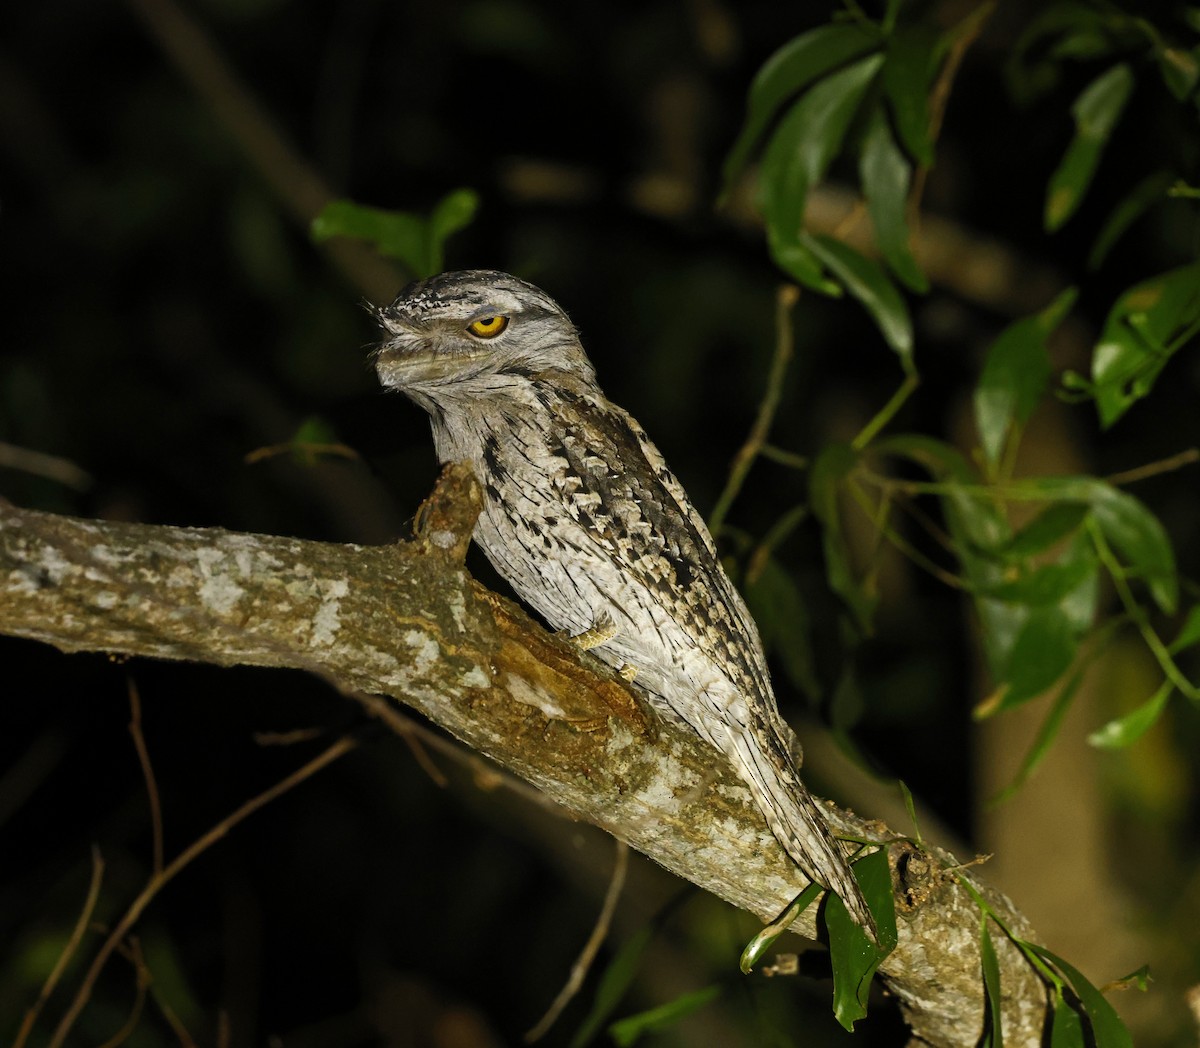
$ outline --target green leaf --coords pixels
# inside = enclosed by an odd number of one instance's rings
[[[1060,688],[1039,729],[1037,736],[1027,752],[1016,774],[1011,782],[987,801],[989,807],[997,806],[1018,791],[1035,771],[1048,753],[1061,727],[1068,709],[1085,675],[1085,667],[1079,667]]]
[[[356,204],[348,200],[333,201],[313,220],[310,231],[314,241],[321,242],[335,236],[345,236],[370,241],[382,255],[397,259],[417,277],[428,277],[442,270],[445,238],[470,223],[479,204],[478,194],[472,189],[457,189],[436,204],[429,218],[413,213],[385,210]]]
[[[791,901],[779,915],[754,936],[743,950],[739,960],[740,971],[744,974],[749,974],[767,951],[791,926],[805,909],[820,897],[824,890],[821,885],[813,882]]]
[[[1089,397],[1093,396],[1093,384],[1073,369],[1065,369],[1061,377],[1063,388],[1071,393],[1082,393]]]
[[[906,0],[886,0],[885,5],[885,9],[883,17],[880,21],[880,27],[885,34],[889,34],[893,31],[901,8]]]
[[[1033,497],[1056,501],[1083,502],[1091,507],[1092,517],[1099,526],[1106,540],[1115,547],[1132,573],[1146,583],[1156,604],[1167,614],[1174,613],[1178,598],[1178,581],[1174,556],[1170,541],[1160,521],[1135,497],[1098,478],[1077,476],[1031,478],[1020,481],[1015,487],[1024,498]]]
[[[1200,186],[1192,185],[1180,178],[1175,181],[1170,187],[1167,194],[1169,198],[1176,199],[1195,200],[1200,198]]]
[[[980,937],[980,954],[985,996],[985,1028],[984,1035],[980,1043],[991,1048],[1002,1048],[1003,1044],[1001,979],[998,959],[988,929],[988,922],[986,916],[981,924]]]
[[[1049,950],[1032,943],[1025,943],[1026,947],[1058,969],[1069,981],[1089,1021],[1096,1048],[1133,1048],[1133,1041],[1128,1031],[1109,1002],[1079,971]]]
[[[1135,81],[1131,68],[1124,62],[1114,65],[1085,88],[1072,107],[1076,128],[1073,138],[1048,184],[1044,223],[1048,232],[1056,231],[1075,211],[1089,187],[1101,154],[1130,96]]]
[[[824,275],[824,268],[820,260],[795,237],[785,238],[773,227],[767,227],[768,245],[772,261],[803,286],[833,299],[842,296],[842,286]]]
[[[1130,570],[1145,583],[1159,608],[1168,615],[1174,613],[1178,599],[1178,581],[1173,550],[1166,532],[1158,518],[1137,498],[1096,479],[1091,504],[1093,516],[1105,537],[1122,555]]]
[[[1033,609],[1017,636],[1000,679],[1005,691],[995,709],[1011,709],[1045,692],[1069,669],[1078,649],[1077,633],[1068,615],[1059,606]]]
[[[1045,392],[1052,371],[1046,341],[1068,313],[1077,297],[1076,289],[1070,288],[1061,293],[1042,311],[1013,323],[1000,334],[990,348],[974,396],[975,417],[985,458],[991,469],[995,469],[1003,452],[1005,440],[1012,428],[1024,426]]]
[[[1144,963],[1140,968],[1106,985],[1109,990],[1117,988],[1124,989],[1135,988],[1143,992],[1147,991],[1152,978],[1149,965]]]
[[[1082,1021],[1077,1011],[1063,997],[1060,990],[1053,999],[1053,1014],[1050,1042],[1051,1048],[1086,1048],[1087,1042],[1084,1033]]]
[[[353,456],[353,452],[341,444],[336,432],[329,421],[319,416],[309,416],[302,421],[290,441],[293,461],[305,467],[312,467],[320,461],[321,455],[338,454],[338,449],[343,449],[347,457]]]
[[[1102,563],[1091,534],[1086,529],[1078,532],[1060,558],[1060,563],[1082,563],[1088,567],[1075,588],[1063,593],[1059,603],[1059,607],[1078,637],[1083,637],[1095,624],[1099,606]]]
[[[982,586],[979,592],[988,597],[1005,602],[1029,605],[1034,607],[1059,604],[1088,578],[1096,574],[1096,559],[1076,557],[1062,562],[1050,563],[1033,568],[1019,578]]]
[[[326,419],[317,415],[310,415],[303,420],[294,433],[291,443],[300,444],[333,444],[338,442],[338,437],[331,423]]]
[[[918,844],[922,844],[922,836],[917,815],[914,798],[911,792],[903,780],[897,780],[898,785],[902,796],[907,814],[913,826],[915,838]]]
[[[847,1030],[853,1030],[854,1022],[865,1017],[870,984],[879,965],[896,946],[897,935],[892,887],[886,849],[881,849],[856,862],[852,868],[877,924],[879,945],[872,943],[859,925],[854,922],[841,899],[834,893],[829,893],[824,911],[825,924],[829,934],[829,948],[834,980],[834,1013],[840,1024]]]
[[[653,937],[656,927],[656,922],[642,927],[622,945],[605,969],[600,979],[591,1009],[575,1033],[570,1043],[570,1048],[584,1048],[594,1037],[608,1017],[613,1012],[637,977],[643,955]]]
[[[774,244],[784,246],[796,243],[803,223],[808,191],[818,183],[841,148],[846,132],[883,60],[883,55],[870,55],[821,79],[795,102],[779,124],[765,152],[760,176],[763,214]]]
[[[937,33],[924,26],[913,26],[899,30],[889,39],[882,75],[883,91],[890,107],[899,137],[910,156],[923,166],[931,166],[934,160],[929,103],[929,96],[945,45],[943,38]]]
[[[814,461],[809,477],[809,500],[814,515],[821,524],[827,576],[831,587],[845,602],[854,614],[858,626],[864,634],[870,634],[874,610],[879,598],[857,579],[851,565],[849,549],[843,530],[839,508],[839,494],[842,483],[858,464],[857,455],[849,445],[832,443],[823,448]]]
[[[903,358],[911,359],[913,344],[912,324],[905,301],[879,265],[836,238],[824,235],[814,236],[804,233],[800,237],[802,244],[810,250],[844,286],[848,292],[859,300],[872,316],[884,337],[895,352]]]
[[[1174,655],[1200,642],[1200,603],[1190,609],[1184,622],[1178,634],[1168,647],[1169,654]]]
[[[1200,262],[1195,262],[1159,275],[1132,287],[1120,297],[1109,312],[1101,338],[1092,352],[1092,377],[1096,402],[1102,425],[1108,428],[1137,401],[1148,394],[1159,374],[1170,358],[1195,335],[1200,322]]]
[[[309,231],[315,241],[322,242],[335,236],[344,236],[371,241],[381,253],[401,259],[410,258],[423,264],[426,250],[424,235],[425,220],[421,216],[406,212],[391,211],[360,205],[345,198],[328,203],[313,220]]]
[[[980,580],[975,587],[976,594],[995,600],[1036,607],[1054,604],[1065,612],[1073,628],[1081,635],[1090,628],[1094,620],[1100,570],[1100,558],[1088,533],[1081,528],[1053,561],[1034,563],[1030,561],[1010,562],[999,579],[992,581]]]
[[[1020,104],[1027,104],[1035,97],[1053,87],[1060,78],[1064,58],[1094,58],[1110,53],[1113,47],[1108,28],[1111,15],[1094,5],[1076,0],[1043,5],[1028,23],[1016,42],[1007,71],[1010,91]]]
[[[829,931],[830,954],[834,977],[833,1004],[834,1014],[841,1027],[852,1032],[855,1022],[866,1017],[869,989],[880,960],[878,948],[872,944],[863,931],[852,919],[837,896],[831,895],[826,907],[826,925]]]
[[[795,38],[774,53],[759,70],[750,88],[745,123],[723,166],[723,197],[727,194],[769,124],[784,103],[836,68],[879,48],[882,38],[869,28],[857,23],[836,23],[820,27]]]
[[[914,435],[904,435],[882,439],[874,447],[881,453],[901,456],[921,466],[942,486],[941,500],[954,551],[960,559],[962,571],[974,590],[978,591],[1004,580],[1004,567],[994,551],[1003,551],[1011,540],[1009,525],[994,498],[981,486],[975,469],[957,449],[935,439]],[[1007,666],[1012,648],[1029,616],[1029,608],[977,596],[975,609],[980,617],[988,664],[998,679]]]
[[[432,211],[429,222],[430,251],[430,275],[441,272],[444,267],[444,244],[449,237],[469,225],[473,220],[480,203],[478,194],[472,189],[460,188],[449,193],[439,201]]]
[[[1183,101],[1193,92],[1200,77],[1200,65],[1196,53],[1181,48],[1161,46],[1155,49],[1155,54],[1163,80],[1168,89],[1178,101]]]
[[[1177,178],[1169,169],[1151,173],[1139,182],[1116,206],[1105,221],[1096,237],[1088,257],[1087,266],[1094,271],[1100,267],[1112,248],[1132,225],[1153,205],[1167,198],[1168,191]]]
[[[880,440],[875,446],[879,453],[902,456],[923,468],[943,487],[940,496],[953,547],[961,561],[964,573],[973,586],[979,588],[1003,579],[1003,567],[996,562],[994,551],[1004,549],[1011,538],[1007,521],[993,497],[981,486],[975,469],[958,450],[939,440],[918,435],[907,434]],[[1000,603],[986,600],[980,603],[1000,608]]]
[[[944,483],[949,490],[941,496],[956,546],[959,550],[996,550],[1004,547],[1010,539],[1008,524],[993,498],[981,492],[977,473],[962,453],[945,442],[915,434],[906,434],[883,439],[876,444],[876,450],[882,453],[901,456],[924,468],[933,478]]]
[[[998,555],[1009,561],[1020,560],[1043,553],[1076,531],[1083,522],[1089,511],[1087,505],[1067,502],[1050,505],[1013,536],[1012,540],[997,551]]]
[[[898,943],[893,887],[887,849],[882,847],[854,861],[852,868],[866,902],[876,922],[878,935],[878,947],[881,952],[881,959],[891,953]]]
[[[674,915],[691,894],[689,889],[678,893],[656,911],[648,923],[637,930],[617,951],[600,976],[592,1007],[571,1040],[569,1048],[582,1048],[590,1042],[620,1002],[637,977],[646,950],[651,940]]]
[[[1157,722],[1174,689],[1173,683],[1166,679],[1150,699],[1122,717],[1112,720],[1088,736],[1088,743],[1098,748],[1113,749],[1127,747],[1136,741]]]
[[[712,985],[703,989],[682,995],[673,1001],[615,1022],[607,1030],[619,1048],[628,1048],[636,1043],[644,1034],[657,1032],[671,1028],[684,1018],[705,1006],[720,996],[722,989],[719,985]]]
[[[898,147],[883,112],[877,108],[871,116],[860,155],[860,177],[878,248],[891,269],[911,290],[921,293],[928,291],[930,284],[911,253],[907,213],[912,164]]]

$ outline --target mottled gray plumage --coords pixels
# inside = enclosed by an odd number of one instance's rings
[[[375,312],[387,336],[375,355],[380,382],[405,393],[430,414],[439,461],[471,461],[485,490],[485,504],[473,536],[502,577],[556,630],[599,635],[594,653],[608,664],[635,670],[635,683],[662,715],[686,724],[728,757],[750,789],[776,837],[806,874],[838,893],[858,922],[871,930],[874,924],[843,852],[798,776],[792,734],[778,713],[757,628],[724,570],[706,526],[638,422],[604,397],[570,319],[543,291],[506,273],[470,271],[446,274],[408,286],[392,304]]]

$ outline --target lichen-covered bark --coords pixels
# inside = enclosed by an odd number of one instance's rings
[[[414,708],[471,746],[534,784],[577,816],[603,827],[677,874],[740,907],[770,919],[803,887],[803,877],[784,856],[735,774],[714,766],[713,752],[688,732],[650,721],[626,683],[469,578],[461,562],[479,504],[474,478],[451,466],[419,515],[417,540],[388,547],[360,547],[206,530],[79,520],[0,505],[0,632],[46,642],[66,651],[102,651],[213,663],[301,668],[320,675],[353,699],[384,695]],[[889,989],[901,1002],[918,1043],[971,1046],[980,1038],[984,1012],[978,948],[979,912],[966,891],[942,868],[953,861],[898,842],[892,846],[901,942],[881,968]],[[1012,1044],[1038,1043],[1046,1006],[1043,988],[1012,947],[995,935],[1001,962],[1006,1036]],[[848,834],[887,838],[888,828],[830,808],[831,820]],[[979,888],[1015,932],[1032,939],[1031,930],[1006,898]],[[813,935],[810,912],[796,930]]]

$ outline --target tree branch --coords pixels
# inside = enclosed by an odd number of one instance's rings
[[[0,505],[0,633],[43,641],[65,651],[99,651],[220,664],[286,667],[314,672],[379,715],[381,694],[409,706],[537,787],[575,816],[598,825],[675,873],[762,919],[772,919],[806,882],[786,858],[732,770],[714,767],[713,752],[687,731],[652,721],[627,684],[600,663],[537,626],[523,611],[471,580],[462,563],[479,505],[478,483],[464,467],[449,467],[418,515],[418,538],[386,547],[339,545],[272,536],[76,519]],[[945,869],[954,857],[899,841],[890,847],[900,928],[900,944],[880,969],[920,1043],[972,1046],[980,1035],[984,1013],[978,944],[981,914],[967,892]],[[995,935],[1001,962],[1005,1034],[1016,1044],[1040,1039],[1047,1004],[1043,986],[1012,945]],[[829,806],[830,821],[847,836],[890,837],[887,827]],[[977,888],[1014,933],[1032,940],[1028,924],[1006,898],[978,883]],[[810,911],[797,922],[796,931],[816,937]]]

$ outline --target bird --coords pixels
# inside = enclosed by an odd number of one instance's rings
[[[502,578],[556,631],[564,632],[629,679],[662,718],[688,727],[729,760],[785,851],[809,878],[838,895],[857,924],[874,940],[877,928],[842,846],[799,776],[800,748],[778,710],[759,633],[741,596],[725,571],[709,529],[640,423],[604,395],[574,323],[547,293],[518,277],[492,269],[448,272],[408,284],[387,307],[369,306],[384,335],[372,357],[383,387],[400,391],[429,414],[437,457],[442,464],[469,461],[483,489],[483,505],[472,538]]]

